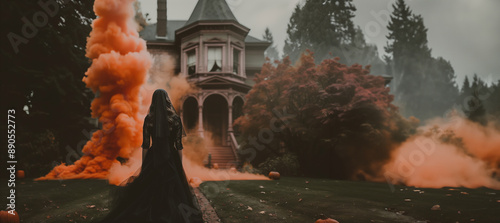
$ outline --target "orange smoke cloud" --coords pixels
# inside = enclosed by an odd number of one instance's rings
[[[140,92],[148,70],[151,65],[151,58],[146,49],[145,41],[140,38],[136,30],[136,26],[133,20],[134,15],[133,0],[96,0],[94,4],[94,10],[97,16],[92,25],[92,30],[88,39],[86,56],[92,60],[92,64],[83,79],[87,86],[93,90],[96,96],[91,105],[92,117],[98,118],[102,125],[102,129],[94,133],[91,139],[84,147],[82,151],[85,155],[72,165],[67,166],[63,164],[56,167],[44,177],[38,178],[38,180],[58,179],[68,179],[107,178],[112,165],[119,163],[116,158],[121,157],[126,159],[130,158],[135,149],[141,146],[142,140],[142,117],[138,117],[141,104]]]
[[[176,110],[179,112],[181,100],[184,96],[197,92],[197,87],[187,81],[186,75],[182,74],[175,74],[176,59],[167,53],[165,52],[161,52],[153,51],[152,53],[153,65],[149,71],[147,81],[143,89],[143,100],[142,104],[146,110],[143,111],[145,115],[150,105],[153,92],[158,89],[163,89],[167,91],[172,102]]]
[[[438,119],[419,129],[421,133],[409,139],[393,152],[393,159],[384,167],[386,180],[392,183],[402,183],[410,186],[435,188],[448,187],[467,187],[471,188],[486,187],[500,189],[500,182],[498,176],[500,164],[500,131],[492,126],[483,126],[455,115],[449,120]]]

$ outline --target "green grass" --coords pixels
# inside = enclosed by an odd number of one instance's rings
[[[230,181],[225,183],[217,182],[204,182],[200,187],[212,203],[222,222],[313,222],[323,214],[328,217],[333,218],[341,222],[414,222],[419,221],[442,222],[470,222],[472,218],[477,222],[500,222],[500,191],[485,188],[473,189],[462,188],[420,189],[425,193],[415,192],[417,188],[401,186],[395,186],[395,191],[391,192],[390,187],[383,183],[342,181],[306,178],[290,178],[286,177],[276,181]],[[441,210],[433,211],[431,207],[437,204],[441,206]],[[404,201],[408,198],[412,201]]]
[[[16,210],[20,216],[21,222],[91,222],[102,217],[109,212],[103,208],[107,208],[109,199],[109,192],[112,187],[104,180],[73,180],[33,181],[33,179],[25,179],[16,181]],[[7,186],[2,184],[0,188],[3,195],[7,190]],[[95,205],[95,207],[87,206],[89,205]]]
[[[415,188],[396,185],[393,193],[386,183],[358,182],[305,178],[291,178],[285,177],[278,181],[249,181],[205,182],[200,187],[212,203],[223,222],[314,222],[322,214],[343,222],[411,222],[427,220],[434,222],[470,222],[471,218],[478,222],[500,222],[500,202],[500,191],[484,188],[474,189],[458,188],[453,190],[447,189],[422,189],[425,193],[414,192]],[[24,179],[16,183],[17,196],[16,200],[17,210],[23,222],[92,222],[108,213],[107,209],[109,198],[109,193],[113,186],[108,185],[105,180],[34,181],[30,179]],[[7,189],[6,184],[0,184],[1,195],[6,195]],[[438,203],[441,207],[441,211],[431,211],[431,207]],[[412,199],[408,203],[405,199]]]

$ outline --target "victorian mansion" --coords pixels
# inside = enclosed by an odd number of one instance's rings
[[[189,134],[198,134],[205,138],[209,138],[212,143],[208,149],[211,156],[211,162],[224,166],[236,164],[237,160],[236,150],[237,144],[233,129],[233,123],[236,118],[242,115],[242,108],[245,96],[251,88],[253,76],[259,72],[264,62],[264,51],[269,47],[270,43],[248,35],[250,29],[238,22],[225,0],[199,0],[190,17],[187,21],[167,20],[167,0],[157,0],[158,6],[157,24],[148,25],[140,32],[140,36],[147,41],[148,50],[152,55],[165,53],[176,58],[177,71],[188,75],[188,81],[193,83],[200,89],[197,93],[183,98],[179,111],[185,128]]]

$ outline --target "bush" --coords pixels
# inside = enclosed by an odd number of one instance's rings
[[[25,139],[29,139],[29,141],[22,140],[23,143],[19,143],[18,149],[16,153],[19,158],[19,161],[21,169],[25,170],[27,177],[38,177],[43,175],[47,173],[56,165],[63,161],[63,154],[60,149],[59,143],[55,136],[53,132],[49,130],[41,130],[43,131],[32,133],[29,135],[23,135]]]
[[[283,155],[278,157],[270,158],[267,159],[258,166],[259,170],[260,168],[261,173],[266,175],[271,171],[276,171],[280,173],[280,175],[285,176],[294,176],[298,175],[299,169],[298,157],[295,154],[287,153]]]

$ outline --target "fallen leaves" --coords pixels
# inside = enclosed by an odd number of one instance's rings
[[[435,205],[431,207],[431,210],[436,211],[441,210],[441,209],[440,205]]]

